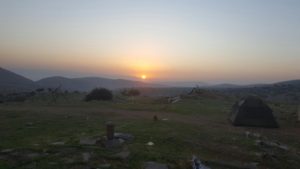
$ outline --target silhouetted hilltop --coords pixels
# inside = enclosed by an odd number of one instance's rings
[[[257,95],[268,100],[273,101],[286,102],[299,103],[300,101],[300,80],[291,80],[289,81],[284,81],[272,84],[266,84],[248,85],[236,87],[214,88],[210,88],[213,90],[217,90],[226,94],[235,95],[241,97],[249,95]]]
[[[55,88],[59,86],[63,89],[65,90],[76,91],[74,90],[81,91],[87,91],[91,90],[96,87],[102,87],[114,90],[115,89],[125,88],[140,87],[162,87],[162,85],[146,83],[138,81],[127,80],[121,79],[113,79],[97,77],[72,78],[68,78],[56,76],[57,77],[51,77],[42,79],[36,82],[38,85],[51,88]]]
[[[293,86],[298,85],[300,86],[300,79],[298,79],[296,80],[283,81],[281,82],[275,83],[275,85],[295,85]]]
[[[0,67],[0,91],[3,92],[17,92],[22,91],[31,90],[37,87],[37,86],[34,81],[31,80],[27,78],[12,72]]]

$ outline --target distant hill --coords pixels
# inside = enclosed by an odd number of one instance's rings
[[[12,72],[0,67],[0,92],[13,92],[26,91],[31,90],[37,87],[37,86],[34,81],[33,81],[22,76]]]
[[[286,102],[295,103],[299,103],[300,101],[300,80],[291,80],[289,81],[284,81],[272,84],[267,84],[247,85],[243,86],[235,87],[215,88],[210,88],[213,90],[217,90],[225,94],[234,95],[241,97],[243,96],[252,95],[257,95],[270,101]]]
[[[46,87],[53,88],[60,86],[64,90],[68,90],[73,91],[77,90],[78,91],[89,91],[96,87],[102,87],[114,90],[115,89],[125,88],[138,87],[163,87],[162,85],[146,83],[138,81],[127,80],[121,79],[114,79],[95,77],[74,78],[70,78],[55,76],[57,77],[51,77],[42,79],[36,82],[38,85]]]
[[[300,87],[300,79],[296,80],[292,80],[279,82],[275,83],[275,85],[299,85]]]
[[[232,88],[240,88],[245,86],[232,84],[223,83],[225,84],[220,84],[208,86],[204,86],[204,88],[221,89]]]
[[[209,86],[209,84],[205,82],[199,81],[168,81],[164,82],[159,82],[157,83],[172,87],[177,88],[187,88],[199,86],[199,87],[208,86]]]
[[[190,90],[190,87],[169,87],[173,85],[164,85],[148,83],[137,81],[121,79],[113,79],[97,77],[71,78],[62,77],[58,76],[45,78],[35,82],[27,78],[12,72],[0,67],[0,93],[7,93],[33,90],[37,88],[55,88],[59,86],[64,90],[75,91],[89,91],[96,87],[102,87],[107,88],[112,90],[124,88],[143,88],[144,94],[161,95],[160,91],[167,91],[163,94],[172,95]],[[256,84],[244,85],[226,84],[222,84],[210,86],[202,82],[187,82],[185,83],[181,82],[176,85],[180,86],[188,86],[192,84],[197,84],[203,88],[220,91],[224,93],[240,95],[255,94],[273,99],[281,100],[288,99],[286,100],[300,101],[300,79],[296,80],[292,80],[279,82],[272,84]],[[165,90],[165,88],[170,88],[169,90]],[[161,88],[159,89],[153,89],[155,88]]]

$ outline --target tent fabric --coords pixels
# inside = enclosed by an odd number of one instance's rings
[[[264,127],[277,128],[278,127],[278,123],[277,123],[272,110],[266,103],[258,97],[254,96],[249,96],[234,104],[233,107],[232,112],[229,118],[233,125],[238,126],[247,126],[260,127]]]

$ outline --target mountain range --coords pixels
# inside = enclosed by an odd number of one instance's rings
[[[113,79],[97,77],[70,78],[63,77],[57,76],[45,78],[37,81],[33,81],[27,78],[10,71],[0,67],[0,92],[11,92],[24,91],[28,91],[39,88],[55,88],[59,87],[63,90],[76,91],[89,91],[96,87],[102,87],[107,88],[112,90],[117,89],[123,88],[142,87],[163,87],[163,85],[148,83],[143,82],[139,81],[120,79]]]
[[[44,78],[37,81],[33,81],[25,77],[0,67],[0,92],[5,92],[28,91],[33,90],[39,88],[55,88],[59,87],[63,90],[74,91],[89,91],[96,87],[102,87],[107,88],[112,90],[124,88],[138,88],[142,87],[147,88],[155,88],[172,87],[177,86],[171,84],[165,85],[167,84],[161,85],[162,84],[149,83],[138,81],[122,79],[113,79],[98,77],[69,78],[58,76]],[[285,81],[272,84],[260,84],[244,85],[226,84],[222,84],[209,86],[205,86],[205,83],[201,82],[200,86],[204,88],[217,89],[235,89],[244,88],[265,87],[277,85],[293,85],[300,86],[300,80],[291,80],[289,81]],[[191,83],[182,83],[176,85],[183,86]],[[194,85],[199,83],[194,82],[193,81]]]

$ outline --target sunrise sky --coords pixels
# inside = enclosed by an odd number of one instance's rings
[[[70,77],[78,77],[87,75],[117,78],[141,79],[143,75],[147,77],[142,80],[153,82],[160,81],[202,81],[212,83],[228,82],[233,83],[251,83],[272,82],[300,78],[300,0],[294,0],[93,0],[0,0],[0,66],[15,71],[32,79],[36,80],[46,76],[59,75]]]

